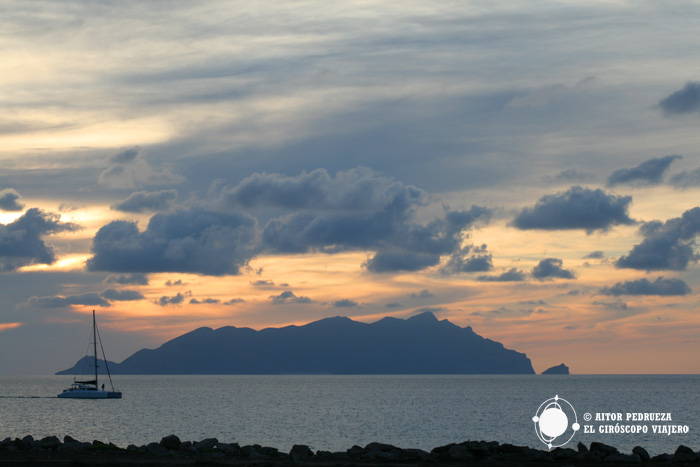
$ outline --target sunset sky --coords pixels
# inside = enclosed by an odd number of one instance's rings
[[[457,1],[239,2],[151,0],[147,2],[18,1],[0,3],[0,354],[0,373],[51,373],[71,366],[84,355],[89,337],[89,312],[96,309],[108,358],[117,361],[201,326],[276,327],[341,315],[369,323],[385,316],[405,318],[427,311],[529,355],[537,372],[564,361],[574,373],[700,373],[700,255],[700,2],[610,1]]]

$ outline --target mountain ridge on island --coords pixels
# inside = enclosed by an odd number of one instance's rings
[[[568,375],[570,374],[570,370],[568,366],[567,366],[563,363],[559,364],[561,365],[554,366],[550,368],[549,368],[541,373],[543,375]]]
[[[177,337],[154,349],[141,349],[120,363],[108,362],[111,374],[535,374],[530,360],[525,354],[504,347],[501,343],[478,336],[470,326],[462,328],[444,319],[439,321],[432,312],[425,312],[406,319],[387,317],[373,323],[358,322],[346,317],[326,318],[300,326],[293,325],[280,328],[267,328],[259,331],[231,326],[214,329],[202,327]],[[56,374],[79,374],[79,363]]]

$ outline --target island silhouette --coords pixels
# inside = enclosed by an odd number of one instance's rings
[[[462,328],[445,319],[439,321],[432,312],[425,312],[406,319],[387,317],[373,323],[358,322],[346,317],[327,318],[304,325],[257,330],[229,326],[216,329],[202,327],[173,339],[154,349],[141,349],[120,363],[108,362],[111,374],[535,374],[530,360],[526,354],[505,347],[500,343],[477,335],[470,326]],[[80,374],[84,363],[83,358],[72,367],[55,374]]]

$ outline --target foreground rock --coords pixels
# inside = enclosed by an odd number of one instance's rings
[[[411,465],[424,467],[444,465],[525,466],[545,465],[554,466],[598,465],[607,467],[636,465],[669,466],[700,465],[700,453],[682,445],[672,454],[662,454],[651,457],[643,447],[635,447],[631,453],[620,453],[617,448],[594,441],[588,448],[580,442],[576,448],[559,448],[549,451],[495,442],[468,441],[436,447],[429,452],[419,449],[405,449],[387,444],[373,442],[363,447],[354,446],[342,452],[315,451],[304,445],[294,445],[288,454],[275,448],[256,445],[241,446],[237,443],[225,443],[213,438],[196,441],[182,441],[175,435],[164,436],[160,441],[141,446],[129,445],[125,450],[113,444],[99,441],[81,442],[67,436],[62,441],[53,436],[36,440],[30,435],[20,438],[7,438],[0,442],[0,466],[48,465],[57,467],[85,465],[110,466],[134,466],[138,465],[161,466],[251,465],[290,466]]]

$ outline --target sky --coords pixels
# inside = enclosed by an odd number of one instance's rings
[[[537,373],[564,361],[574,373],[700,373],[699,251],[700,205],[700,2],[608,1],[412,1],[284,2],[200,1],[96,2],[2,1],[0,11],[0,301],[0,374],[48,374],[69,367],[86,353],[92,309],[96,310],[108,359],[119,362],[141,348],[151,348],[200,326],[281,327],[338,315],[369,323],[386,316],[405,318],[427,311],[528,355]]]

